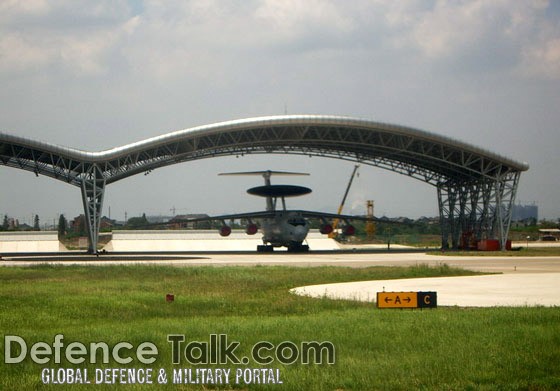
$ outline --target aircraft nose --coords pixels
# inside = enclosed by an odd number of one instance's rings
[[[296,227],[296,228],[294,231],[294,235],[295,239],[299,241],[303,241],[305,238],[307,234],[307,230],[305,227],[301,226],[300,227]]]

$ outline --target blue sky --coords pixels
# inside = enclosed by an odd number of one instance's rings
[[[88,150],[100,150],[180,129],[232,119],[285,113],[345,115],[415,127],[458,139],[530,164],[530,170],[522,176],[517,201],[538,204],[541,217],[560,218],[559,194],[560,98],[560,7],[558,2],[537,1],[317,1],[274,0],[262,1],[7,1],[0,4],[0,130],[9,133]],[[269,157],[219,158],[157,169],[148,176],[133,177],[107,187],[104,212],[117,220],[141,214],[167,214],[173,206],[181,213],[246,211],[261,208],[260,200],[247,196],[244,189],[257,184],[254,178],[233,179],[216,175],[228,170],[282,169],[310,171],[311,176],[293,181],[314,188],[312,195],[293,201],[292,206],[335,211],[353,167],[350,162],[280,155]],[[367,199],[376,200],[376,215],[437,216],[436,189],[418,181],[373,167],[363,167],[348,199],[349,212],[362,213]],[[28,220],[36,213],[49,222],[62,213],[72,217],[82,212],[79,189],[12,168],[0,167],[0,177],[5,186],[0,197],[0,212]]]

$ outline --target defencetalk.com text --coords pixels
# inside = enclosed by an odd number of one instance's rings
[[[210,334],[208,341],[187,341],[186,336],[178,334],[169,334],[167,340],[171,347],[171,364],[176,365],[186,364],[195,365],[248,365],[252,362],[261,365],[269,365],[276,364],[289,365],[297,363],[305,365],[314,364],[335,364],[335,348],[333,344],[327,341],[321,342],[313,341],[297,343],[286,341],[276,344],[266,341],[261,341],[254,344],[250,350],[250,355],[240,355],[241,342],[237,341],[231,341],[226,334]],[[28,344],[23,337],[15,335],[4,335],[4,364],[17,364],[29,359],[37,364],[61,364],[64,358],[67,363],[77,365],[86,363],[93,364],[114,364],[125,365],[133,363],[148,365],[154,364],[159,359],[159,350],[156,344],[152,342],[143,342],[135,346],[129,342],[123,341],[110,345],[104,342],[93,342],[86,344],[76,341],[66,344],[62,334],[57,334],[51,343],[42,341]]]
[[[308,365],[335,364],[335,347],[331,342],[325,341],[321,342],[313,341],[296,343],[291,341],[272,343],[268,341],[260,341],[254,344],[248,349],[242,349],[239,341],[232,340],[225,334],[210,334],[206,341],[189,341],[185,335],[177,334],[168,334],[166,340],[170,356],[161,361],[160,350],[155,342],[146,341],[136,344],[124,341],[109,344],[103,341],[86,343],[76,341],[66,342],[63,334],[57,334],[49,341],[28,342],[20,335],[4,335],[4,364],[13,365],[31,361],[44,367],[39,371],[42,384],[205,384],[209,385],[236,384],[283,384],[281,369],[276,366],[297,364]],[[87,368],[79,368],[70,366],[83,366],[89,364],[95,366]]]

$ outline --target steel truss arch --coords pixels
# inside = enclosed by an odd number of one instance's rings
[[[90,251],[96,252],[104,192],[107,185],[130,176],[173,164],[205,158],[234,155],[276,153],[328,157],[368,164],[415,178],[436,187],[442,231],[442,247],[459,247],[463,234],[471,233],[474,238],[498,237],[503,248],[506,240],[520,173],[528,169],[528,165],[453,139],[416,129],[353,118],[329,116],[275,116],[232,121],[186,129],[101,152],[87,152],[0,133],[0,164],[33,172],[80,187],[89,231]]]

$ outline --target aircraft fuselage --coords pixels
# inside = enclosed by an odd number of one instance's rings
[[[303,217],[296,213],[285,212],[278,211],[274,218],[267,218],[262,220],[261,226],[261,230],[263,234],[263,243],[267,244],[273,247],[283,247],[294,248],[302,245],[309,231],[309,222]]]

